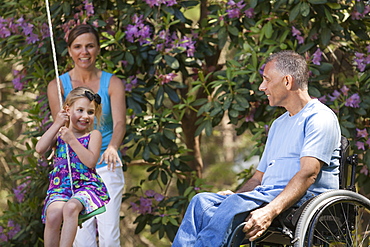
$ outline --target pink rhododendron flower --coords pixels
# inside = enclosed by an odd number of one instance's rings
[[[346,106],[352,107],[355,108],[359,108],[359,104],[361,101],[360,96],[356,93],[354,94],[346,100],[345,105]]]
[[[369,170],[366,165],[363,165],[360,171],[360,173],[365,175],[368,176],[369,174]]]
[[[358,141],[357,140],[356,145],[359,151],[360,150],[365,150],[365,147],[363,142]]]
[[[348,87],[344,85],[340,90],[343,94],[343,95],[347,96],[348,94],[349,88]]]
[[[313,59],[312,60],[313,64],[318,65],[322,64],[321,63],[321,59],[322,53],[320,49],[321,48],[318,48],[313,55]]]
[[[368,133],[366,128],[362,129],[363,130],[356,128],[357,133],[357,137],[361,137],[366,138],[368,137]]]

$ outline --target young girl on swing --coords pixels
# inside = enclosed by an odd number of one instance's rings
[[[102,180],[95,170],[96,164],[100,155],[102,139],[101,133],[97,130],[93,130],[94,124],[94,117],[100,125],[101,109],[101,99],[99,95],[94,93],[91,89],[83,87],[79,87],[72,90],[68,95],[64,103],[63,109],[58,113],[53,124],[44,134],[38,142],[36,146],[36,151],[42,155],[52,148],[56,147],[54,158],[54,167],[49,176],[50,182],[42,215],[42,219],[45,224],[44,237],[44,244],[46,247],[51,246],[72,246],[77,230],[79,215],[87,215],[103,207],[109,200],[109,196],[106,188]]]

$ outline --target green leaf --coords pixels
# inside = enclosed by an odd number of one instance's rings
[[[187,196],[193,191],[194,187],[190,186],[184,191],[184,196]]]
[[[310,12],[310,8],[309,4],[306,3],[308,2],[302,2],[301,6],[300,11],[302,15],[302,16],[306,17],[308,16]]]
[[[325,4],[331,8],[331,9],[338,10],[342,7],[341,6],[339,3],[327,3]]]
[[[265,30],[265,35],[267,39],[270,39],[271,38],[273,33],[273,29],[271,21],[270,21],[264,26],[266,27]]]
[[[343,121],[342,123],[341,121],[341,125],[347,128],[355,128],[356,126],[354,123],[346,121]]]
[[[223,112],[223,110],[221,106],[222,105],[220,105],[216,107],[211,111],[210,116],[213,117],[217,115],[221,112]]]
[[[164,89],[167,94],[172,101],[176,103],[179,103],[180,101],[180,99],[176,91],[169,86],[168,85],[164,85]]]
[[[63,12],[67,15],[71,14],[70,13],[70,9],[71,9],[70,5],[71,4],[65,1],[64,3],[63,1]]]
[[[365,5],[364,2],[366,1],[357,1],[355,2],[355,6],[356,10],[360,13],[363,13],[365,9]]]
[[[150,155],[150,150],[148,145],[147,144],[144,148],[142,155],[143,159],[147,161],[148,159],[149,161]]]
[[[161,62],[162,58],[162,54],[157,54],[153,62],[155,64],[157,64]]]
[[[321,71],[322,74],[328,74],[332,71],[334,67],[332,63],[328,63],[324,62],[317,68]]]
[[[146,218],[145,220],[140,220],[139,219],[138,224],[135,230],[135,234],[139,234],[142,230],[144,230],[145,227],[147,223],[147,222]],[[139,218],[138,216],[137,220]]]
[[[227,33],[226,27],[222,27],[219,29],[218,36],[218,41],[219,49],[222,49],[226,43],[227,41],[228,36]]]
[[[243,96],[238,94],[236,96],[235,94],[235,99],[238,104],[244,108],[248,108],[249,107],[249,103],[247,99]]]
[[[207,136],[211,136],[212,132],[212,122],[208,120],[207,122],[206,120],[205,131],[205,132]]]
[[[179,68],[180,65],[179,64],[178,60],[174,57],[168,55],[164,55],[164,58],[168,66],[169,66],[173,69],[175,70]]]
[[[294,21],[299,14],[300,12],[300,7],[301,3],[300,3],[296,5],[289,14],[289,22],[290,22]]]
[[[204,130],[205,130],[207,135],[210,136],[210,132],[212,131],[212,127],[211,122],[210,120],[206,120],[202,122],[198,127],[195,132],[195,136],[199,136],[202,132]]]
[[[281,43],[279,47],[280,47],[281,50],[286,50],[288,46],[286,44],[282,43]]]
[[[161,222],[162,218],[163,217],[157,217],[151,222],[156,225],[152,225],[152,229],[156,227],[157,229],[159,225],[157,224]],[[155,233],[155,230],[154,231]]]
[[[163,86],[160,86],[156,94],[155,107],[155,109],[159,109],[162,106],[164,98],[164,90]]]
[[[313,87],[309,87],[309,94],[314,97],[318,97],[317,98],[322,96],[321,93],[317,88]]]
[[[239,111],[233,110],[229,110],[228,113],[231,119],[232,118],[237,118],[239,115]]]
[[[176,139],[176,135],[173,131],[166,129],[165,130],[164,128],[163,133],[167,138],[172,140]]]
[[[161,179],[162,183],[166,185],[168,183],[168,179],[167,174],[163,171],[161,171],[160,174]]]
[[[190,105],[195,106],[200,106],[205,104],[209,101],[208,100],[207,98],[201,98],[196,100]]]
[[[308,0],[309,3],[314,4],[323,4],[327,3],[327,0]]]
[[[341,125],[340,124],[341,133],[342,135],[347,136],[351,136],[351,134],[348,129],[344,127]]]
[[[365,109],[361,108],[356,108],[358,109],[355,109],[356,114],[360,115],[361,116],[365,116],[367,113]]]
[[[237,36],[239,35],[239,31],[237,27],[230,25],[227,27],[229,33],[233,35],[233,36]]]
[[[155,155],[160,155],[160,151],[158,145],[158,144],[151,142],[148,144],[148,146],[151,152]]]
[[[125,52],[125,60],[129,63],[127,64],[133,65],[135,62],[134,56],[129,52]]]
[[[314,42],[310,42],[306,44],[305,44],[298,49],[298,53],[302,54],[306,52],[312,48],[312,47],[316,45],[315,44]]]
[[[197,116],[201,116],[204,112],[205,113],[209,112],[212,106],[212,104],[213,103],[209,102],[200,107],[197,113]]]
[[[183,23],[187,22],[186,21],[186,19],[182,11],[181,11],[177,8],[175,8],[174,13],[177,19]],[[172,24],[176,23],[176,20],[175,22],[173,22],[169,25],[174,25]]]
[[[187,8],[188,7],[194,7],[198,5],[199,3],[200,2],[195,0],[193,1],[187,0],[189,1],[181,1],[180,3],[182,6]]]
[[[233,95],[229,94],[226,96],[226,97],[225,101],[223,105],[223,108],[225,111],[229,109],[233,100]]]
[[[329,44],[331,37],[331,30],[329,28],[325,27],[323,28],[322,29],[321,34],[320,36],[322,45],[325,46],[329,45]]]
[[[258,2],[258,0],[250,0],[250,4],[251,8],[255,8],[257,6]]]
[[[135,151],[134,152],[134,157],[136,157],[140,152],[142,148],[143,147],[142,142],[139,142],[136,147]]]
[[[148,178],[151,182],[152,181],[157,179],[159,174],[159,170],[157,169],[155,170],[150,174],[149,174]]]
[[[332,15],[332,13],[325,7],[324,6],[325,15],[329,22],[332,23],[334,22]]]
[[[257,68],[258,64],[258,60],[257,55],[255,51],[252,51],[252,64],[253,68]]]
[[[177,221],[172,217],[168,217],[169,221],[172,225],[178,226],[179,225]]]

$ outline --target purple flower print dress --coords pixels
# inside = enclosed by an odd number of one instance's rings
[[[83,164],[81,162],[74,151],[68,145],[73,184],[73,194],[71,188],[65,142],[58,135],[56,149],[54,157],[54,169],[50,172],[49,177],[50,182],[42,214],[42,220],[45,224],[47,207],[53,202],[58,201],[67,201],[72,198],[78,199],[85,208],[79,214],[84,215],[91,213],[109,202],[109,197],[107,189],[101,178],[96,172],[95,168],[89,168]],[[87,149],[90,139],[90,134],[78,138],[78,141]]]

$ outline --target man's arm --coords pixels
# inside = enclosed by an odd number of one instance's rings
[[[257,170],[252,177],[243,184],[235,193],[240,193],[244,192],[251,191],[256,187],[261,184],[263,175],[263,172]],[[216,193],[222,195],[227,195],[234,194],[234,192],[230,190],[225,190],[227,191],[220,191]]]
[[[260,185],[261,185],[262,180],[263,176],[264,173],[260,171],[257,170],[253,176],[236,191],[236,193],[241,193],[249,191],[251,191],[256,187]]]
[[[301,165],[301,169],[296,174],[289,182],[283,191],[272,201],[264,207],[252,211],[246,219],[246,224],[243,229],[250,241],[253,241],[262,235],[265,230],[271,225],[272,220],[282,212],[295,204],[306,192],[310,186],[314,183],[319,172],[323,164],[321,161],[313,157],[302,157],[300,160]]]

